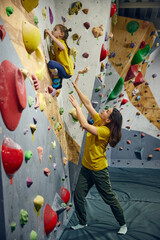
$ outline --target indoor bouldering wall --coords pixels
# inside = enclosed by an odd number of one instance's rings
[[[85,133],[80,127],[78,122],[74,122],[71,114],[69,113],[72,108],[68,100],[68,94],[74,90],[71,81],[75,80],[78,71],[83,71],[87,66],[88,72],[80,75],[79,85],[83,92],[91,99],[94,88],[102,84],[96,77],[99,73],[99,62],[101,47],[104,40],[106,28],[110,28],[110,1],[94,1],[87,3],[82,0],[82,7],[77,14],[69,15],[68,10],[72,5],[73,1],[40,1],[0,0],[0,53],[0,59],[1,63],[0,72],[0,99],[1,107],[0,130],[1,153],[0,162],[0,202],[1,218],[0,238],[5,240],[20,239],[58,239],[71,216],[73,211],[73,192],[80,164],[79,159],[81,148],[83,148]],[[68,44],[77,55],[72,56],[75,66],[75,75],[69,80],[64,80],[62,88],[59,95],[53,97],[49,92],[48,88],[52,83],[47,69],[46,60],[49,60],[48,50],[51,44],[48,39],[44,40],[44,29],[49,28],[51,31],[56,23],[66,24],[65,26],[73,28],[68,40]],[[103,24],[100,35],[95,37],[92,32],[93,27],[97,28]],[[39,88],[35,90],[33,82],[37,78],[39,82]],[[76,32],[79,36],[79,45],[72,37]],[[82,110],[87,118],[89,116],[82,105]],[[100,99],[100,93],[97,92],[96,98]],[[84,9],[88,9],[88,11],[81,11]],[[84,23],[88,24],[86,29]],[[88,58],[82,57],[87,55]]]

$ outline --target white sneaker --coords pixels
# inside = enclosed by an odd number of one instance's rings
[[[79,224],[75,226],[71,226],[71,229],[75,230],[80,229],[81,229],[87,226],[87,225],[88,224],[84,225]]]
[[[124,236],[127,232],[127,227],[125,223],[123,226],[121,226],[118,232],[118,234],[123,234]]]

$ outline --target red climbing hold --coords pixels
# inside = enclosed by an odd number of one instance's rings
[[[124,98],[123,100],[122,98],[121,105],[125,105],[128,101],[128,100]]]
[[[130,67],[128,71],[126,76],[125,81],[127,81],[137,76],[138,70],[138,65],[134,65],[130,66]]]
[[[108,54],[108,50],[104,48],[104,44],[102,44],[101,52],[100,57],[100,61],[102,61],[106,58]]]
[[[22,73],[19,68],[15,66],[10,62],[8,60],[4,60],[0,66],[0,109],[3,120],[6,126],[9,130],[14,131],[17,127],[19,123],[21,116],[23,110],[25,109],[27,102],[26,88],[24,78]]]
[[[139,73],[135,79],[134,84],[134,86],[136,86],[144,82],[144,80],[143,76],[141,72],[139,72]]]
[[[6,31],[4,27],[2,26],[4,25],[0,25],[0,35],[1,41],[3,41],[5,37],[6,33]]]
[[[67,204],[70,198],[70,192],[68,191],[69,190],[63,187],[61,189],[61,197],[65,204],[66,203]]]
[[[57,214],[51,207],[48,203],[45,205],[44,212],[44,225],[45,233],[48,234],[54,229],[57,223]]]
[[[3,141],[1,149],[1,153],[3,166],[6,173],[11,180],[14,174],[20,167],[23,161],[23,151],[21,147],[10,138],[8,138],[6,137]]]
[[[111,17],[116,13],[117,7],[115,3],[113,2],[111,6],[110,17]]]

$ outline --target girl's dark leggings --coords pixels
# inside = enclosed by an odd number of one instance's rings
[[[112,190],[109,174],[108,168],[102,169],[104,170],[96,171],[90,170],[82,166],[77,183],[74,195],[74,199],[76,214],[79,220],[79,224],[85,225],[86,223],[86,215],[85,202],[85,198],[91,187],[95,184],[96,187],[100,195],[106,204],[110,205],[112,211],[116,219],[120,225],[121,226],[125,224],[125,220],[124,218],[123,211],[118,200]]]

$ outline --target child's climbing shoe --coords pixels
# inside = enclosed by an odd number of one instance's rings
[[[118,232],[118,234],[120,234],[125,235],[127,232],[127,227],[125,223],[123,226],[121,226]]]
[[[60,88],[60,79],[58,78],[52,78],[52,84],[53,82],[52,87],[56,89]]]
[[[75,226],[71,226],[71,229],[76,230],[81,229],[87,226],[87,224],[85,225],[78,224]]]

